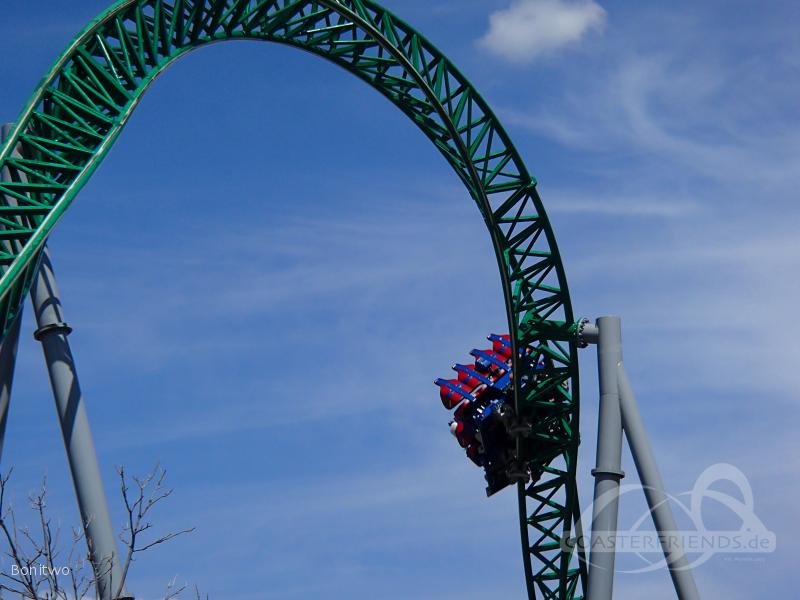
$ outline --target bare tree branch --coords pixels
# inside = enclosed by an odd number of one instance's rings
[[[88,600],[95,597],[98,581],[111,571],[112,564],[110,558],[93,571],[88,552],[79,550],[86,541],[85,530],[72,530],[72,541],[67,558],[68,566],[59,564],[61,554],[60,527],[53,525],[47,514],[47,486],[44,478],[39,491],[29,496],[30,507],[36,514],[38,526],[35,534],[26,527],[18,527],[14,509],[6,500],[7,485],[11,475],[11,470],[4,477],[0,477],[0,543],[5,542],[13,566],[11,574],[0,572],[0,600],[4,597],[4,591],[28,600]],[[118,468],[122,497],[127,514],[127,522],[119,537],[125,544],[127,552],[121,582],[113,582],[117,589],[114,598],[120,598],[131,565],[138,554],[194,530],[193,528],[168,533],[147,541],[142,541],[142,534],[152,529],[153,525],[149,520],[149,514],[157,504],[171,495],[173,490],[164,486],[166,471],[157,465],[146,477],[128,477],[123,468]],[[168,584],[162,600],[175,600],[187,589],[187,585],[178,586],[174,577]],[[195,599],[201,600],[199,588],[194,587]]]
[[[174,532],[168,533],[142,545],[138,544],[139,535],[152,528],[152,523],[146,520],[151,510],[161,501],[172,495],[173,489],[163,487],[167,471],[156,464],[151,472],[141,478],[135,476],[131,477],[137,488],[135,499],[131,500],[130,490],[127,477],[123,467],[118,467],[117,471],[120,478],[120,488],[127,514],[127,524],[120,535],[120,539],[125,545],[127,550],[122,572],[122,581],[118,584],[117,595],[121,594],[131,564],[135,559],[135,555],[182,535],[194,531],[194,527]],[[176,596],[173,590],[173,596],[168,596],[167,600]],[[177,593],[183,590],[184,586]]]

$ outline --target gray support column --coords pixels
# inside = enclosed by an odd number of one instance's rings
[[[0,458],[2,457],[12,386],[22,317],[21,313],[15,320],[5,337],[0,345]]]
[[[621,325],[619,317],[608,316],[597,319],[598,336],[597,345],[600,394],[596,463],[596,468],[592,470],[595,481],[587,600],[612,600],[615,557],[611,537],[617,533],[617,525],[620,481],[624,474],[621,469],[622,437],[622,426],[617,379],[618,366],[622,360]]]
[[[659,534],[661,544],[673,583],[679,600],[699,600],[699,593],[679,539],[674,534],[677,528],[658,467],[644,426],[632,388],[623,366],[620,362],[618,369],[618,386],[623,426],[656,529]]]
[[[22,316],[21,311],[0,344],[0,459],[2,454],[12,387]],[[0,145],[5,141],[13,128],[13,124],[4,124],[0,130]],[[0,174],[0,182],[8,179],[8,171],[4,168]],[[16,243],[11,241],[3,241],[4,244],[10,245]]]
[[[45,248],[40,269],[31,290],[31,295],[38,328],[34,336],[42,343],[72,476],[91,559],[98,581],[98,592],[101,600],[131,597],[124,589],[119,597],[115,595],[122,578],[120,560],[89,424],[85,404],[79,385],[74,361],[67,336],[72,331],[65,321],[48,250]]]

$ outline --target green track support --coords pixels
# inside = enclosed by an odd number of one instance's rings
[[[524,568],[529,598],[558,599],[582,598],[586,578],[585,567],[568,545],[580,523],[575,471],[579,438],[578,372],[574,322],[565,275],[554,236],[533,180],[500,123],[480,95],[448,59],[413,28],[374,2],[363,0],[123,0],[98,16],[70,45],[47,74],[16,121],[15,128],[0,153],[0,168],[7,168],[10,181],[0,183],[0,273],[0,329],[4,337],[19,312],[38,265],[40,254],[48,235],[105,156],[149,85],[158,74],[187,52],[213,42],[241,39],[270,41],[290,45],[318,55],[353,73],[389,99],[419,127],[454,169],[478,207],[487,226],[496,253],[514,349],[527,344],[538,349],[528,362],[513,365],[518,382],[544,354],[553,358],[553,368],[536,385],[515,389],[517,412],[534,423],[532,434],[518,440],[519,455],[528,461],[535,476],[532,484],[518,486]]]

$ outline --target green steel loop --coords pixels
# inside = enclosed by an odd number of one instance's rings
[[[101,14],[74,40],[43,79],[19,117],[0,153],[0,169],[7,169],[8,181],[0,182],[0,326],[3,337],[17,314],[38,267],[40,252],[50,232],[107,153],[146,89],[165,68],[189,51],[209,43],[239,39],[270,41],[290,45],[321,56],[353,73],[390,100],[418,126],[455,170],[477,205],[489,231],[498,261],[515,359],[517,413],[532,423],[531,432],[518,438],[518,455],[530,465],[532,482],[518,484],[523,561],[529,598],[560,599],[582,598],[586,583],[585,561],[571,542],[581,533],[575,473],[579,440],[578,363],[574,321],[564,270],[554,236],[533,179],[491,109],[456,67],[413,28],[371,0],[122,0]],[[527,378],[541,357],[548,359],[545,375]],[[529,344],[536,349],[531,357],[520,360],[515,349]]]

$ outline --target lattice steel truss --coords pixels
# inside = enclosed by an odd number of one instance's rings
[[[531,466],[533,484],[518,486],[524,564],[529,596],[547,599],[581,598],[585,584],[585,567],[570,548],[574,528],[580,528],[575,472],[578,444],[578,376],[574,321],[565,277],[555,239],[531,175],[488,105],[460,72],[431,43],[405,23],[375,3],[365,0],[125,0],[114,5],[90,24],[63,53],[22,112],[0,155],[0,168],[8,169],[10,181],[0,183],[0,326],[4,336],[18,312],[38,266],[40,252],[50,232],[111,147],[144,92],[160,72],[185,53],[211,42],[236,39],[265,40],[291,45],[323,57],[350,71],[388,98],[413,121],[434,144],[460,177],[479,209],[490,232],[499,265],[516,362],[520,345],[534,345],[538,351],[524,364],[513,365],[519,381],[546,354],[554,366],[534,385],[516,387],[515,398],[518,413],[533,422],[531,435],[519,438],[518,452]]]

